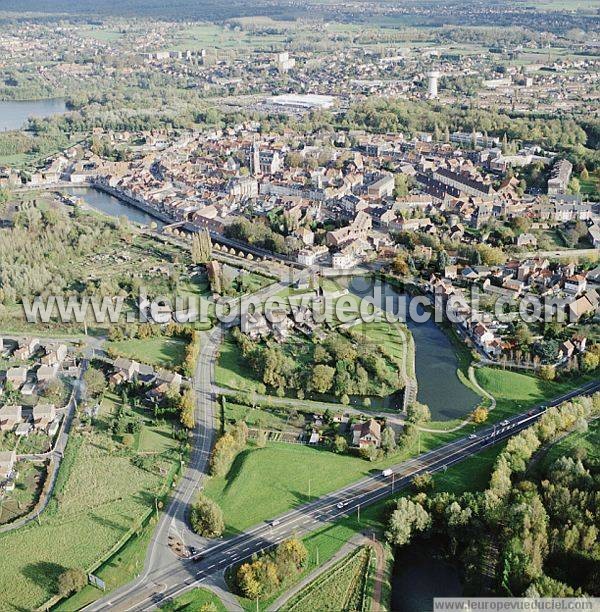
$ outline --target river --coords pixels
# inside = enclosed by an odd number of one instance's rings
[[[147,213],[133,206],[123,202],[117,198],[102,191],[93,188],[85,187],[67,187],[63,191],[83,200],[90,207],[106,215],[113,217],[126,216],[131,222],[147,226],[154,222],[158,227],[162,227],[166,224]]]
[[[444,331],[430,318],[427,322],[417,323],[404,314],[400,318],[407,320],[407,325],[414,338],[416,350],[415,355],[415,368],[418,385],[418,401],[429,406],[433,420],[449,420],[465,416],[479,403],[480,397],[471,389],[463,384],[458,377],[458,358],[454,347]],[[379,307],[388,310],[393,309],[393,313],[406,313],[409,296],[395,290],[391,285],[363,277],[354,277],[348,286],[351,292],[361,296],[372,296]],[[381,291],[379,297],[375,289],[378,285]]]
[[[29,117],[45,117],[66,112],[66,104],[64,99],[57,98],[57,99],[30,100],[24,101],[0,101],[0,131],[11,130],[16,130],[25,126],[26,122]]]

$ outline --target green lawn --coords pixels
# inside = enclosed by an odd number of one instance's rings
[[[264,449],[250,446],[239,454],[226,477],[210,479],[205,488],[206,493],[220,504],[224,512],[228,533],[234,533],[308,501],[309,485],[311,498],[319,496],[348,484],[381,469],[384,462],[372,463],[347,455],[338,455],[328,451],[302,445],[278,443],[269,443]]]
[[[184,359],[186,342],[183,339],[160,336],[156,336],[143,339],[130,339],[119,341],[108,341],[105,346],[121,356],[142,362],[148,365],[174,368],[182,364]]]
[[[178,612],[197,612],[203,606],[212,603],[215,607],[216,612],[227,612],[227,609],[216,595],[207,589],[203,588],[196,588],[168,603],[160,607],[160,610]]]
[[[215,380],[217,385],[223,387],[238,390],[256,390],[260,382],[254,378],[254,373],[242,357],[238,347],[233,339],[226,337],[221,345],[219,358],[215,368]]]

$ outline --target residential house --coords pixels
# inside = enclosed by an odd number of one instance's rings
[[[41,361],[42,365],[46,365],[51,366],[55,364],[60,364],[66,358],[68,350],[66,344],[61,344],[54,346],[50,345],[46,346],[46,354],[42,356]]]
[[[0,408],[0,431],[11,431],[22,421],[22,407],[19,405],[5,405]]]
[[[587,286],[587,282],[585,276],[581,274],[576,274],[565,279],[564,286],[565,293],[566,292],[574,295],[578,295],[586,291]]]
[[[166,384],[170,389],[179,390],[183,380],[181,374],[164,369],[157,369],[155,381],[158,385]]]
[[[12,385],[16,389],[20,389],[26,381],[28,369],[23,366],[19,366],[10,368],[6,373],[6,381]]]
[[[588,236],[594,247],[595,248],[600,249],[600,225],[593,223],[588,229]]]
[[[38,369],[36,373],[37,379],[39,383],[43,383],[47,382],[56,378],[58,372],[59,364],[60,363],[56,362],[51,365],[41,365]]]
[[[36,338],[26,338],[19,341],[18,348],[14,351],[14,356],[16,359],[23,360],[29,359],[37,349],[39,346],[39,340]]]
[[[378,421],[374,419],[370,419],[362,423],[355,424],[352,429],[353,435],[352,444],[361,448],[365,448],[371,446],[378,448],[381,443],[381,427]]]
[[[516,241],[516,245],[520,247],[526,247],[530,246],[533,247],[537,247],[537,239],[534,234],[528,233],[524,233],[517,236]]]
[[[571,321],[577,321],[583,316],[593,313],[598,310],[599,302],[599,298],[596,291],[591,290],[568,304],[568,316]]]
[[[51,422],[55,419],[56,415],[56,407],[52,404],[39,404],[33,407],[33,415],[34,427],[37,429],[46,429]]]
[[[120,373],[124,378],[125,380],[129,382],[133,380],[138,369],[138,365],[137,362],[121,357],[117,357],[119,358],[115,359],[113,365],[116,373]]]

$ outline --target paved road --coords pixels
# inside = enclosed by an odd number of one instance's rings
[[[600,390],[600,382],[593,382],[505,421],[479,430],[477,437],[466,436],[417,457],[392,466],[393,476],[385,478],[379,473],[361,480],[335,492],[324,496],[274,518],[268,523],[261,523],[235,537],[214,543],[201,551],[195,560],[174,560],[160,571],[149,574],[132,586],[112,593],[98,602],[90,609],[139,610],[149,610],[190,589],[211,581],[222,574],[225,569],[275,545],[293,535],[302,536],[378,501],[410,485],[414,476],[426,471],[433,473],[444,470],[492,445],[508,438],[534,423],[548,408],[579,395],[588,394]]]
[[[173,535],[187,546],[206,548],[209,541],[194,534],[187,525],[187,512],[197,493],[202,487],[202,481],[208,472],[210,454],[215,435],[216,389],[214,385],[214,373],[219,347],[227,327],[235,324],[231,322],[227,326],[219,325],[210,331],[201,333],[200,344],[201,348],[194,377],[194,389],[196,393],[196,425],[191,442],[192,455],[183,475],[179,481],[166,511],[161,517],[154,534],[147,553],[143,572],[135,581],[116,591],[111,595],[89,605],[84,609],[90,611],[103,610],[111,598],[122,598],[125,602],[128,598],[144,592],[159,592],[166,588],[163,576],[183,563],[181,559],[176,557],[169,547],[169,536]],[[265,299],[270,296],[274,295],[293,281],[292,277],[288,280],[272,284],[253,294],[254,298]],[[233,300],[234,308],[239,308],[239,301]]]
[[[166,511],[159,521],[148,550],[143,573],[134,581],[123,589],[124,596],[157,583],[153,582],[154,575],[168,570],[177,560],[168,544],[169,535],[174,535],[189,544],[202,545],[203,541],[198,541],[193,533],[186,527],[186,513],[190,503],[201,486],[201,482],[207,471],[211,448],[215,434],[215,421],[214,417],[215,395],[212,386],[212,374],[222,332],[219,327],[214,330],[201,334],[201,348],[196,367],[194,379],[194,388],[196,392],[196,425],[190,441],[192,452],[189,463],[177,485]],[[87,606],[85,610],[100,610],[104,607],[100,601]]]

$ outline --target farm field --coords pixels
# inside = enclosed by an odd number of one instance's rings
[[[41,605],[55,594],[57,577],[66,569],[74,567],[86,570],[102,560],[124,536],[137,527],[144,516],[151,512],[165,482],[165,477],[158,474],[158,468],[167,469],[172,462],[166,457],[159,458],[156,468],[151,471],[134,466],[129,455],[107,433],[96,430],[87,434],[72,432],[57,481],[54,496],[40,520],[16,531],[0,535],[0,591],[7,594],[5,604],[20,609],[33,609]]]
[[[308,612],[313,610],[337,612],[340,608],[346,610],[362,610],[365,606],[363,599],[363,587],[370,558],[370,549],[366,547],[360,547],[338,562],[328,571],[312,581],[291,600],[281,608],[282,612]]]

